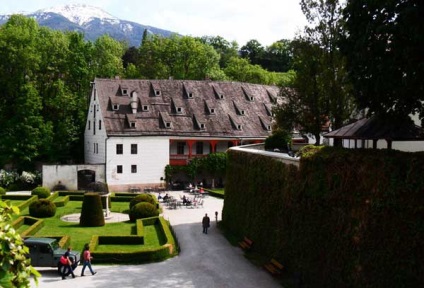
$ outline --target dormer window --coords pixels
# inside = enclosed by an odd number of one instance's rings
[[[242,130],[242,125],[240,124],[237,125],[237,130]]]
[[[119,104],[113,104],[112,106],[112,110],[117,111],[115,110],[119,110]]]
[[[129,91],[128,87],[122,86],[120,86],[121,94],[123,96],[127,96],[130,94],[128,93]]]
[[[182,107],[176,107],[176,112],[179,114],[181,114],[183,110]]]
[[[147,105],[142,105],[142,111],[149,111],[149,106]]]
[[[220,98],[218,99],[224,99],[224,95],[222,94],[221,93],[218,97]]]
[[[155,97],[156,96],[160,96],[161,95],[161,91],[159,90],[154,90]]]
[[[210,114],[215,114],[215,109],[213,108],[210,109]]]
[[[271,127],[272,126],[268,125],[266,127],[268,131],[271,131]]]
[[[190,91],[187,95],[187,97],[191,99],[192,97],[193,99],[193,93],[191,92]]]
[[[201,130],[205,130],[205,124],[203,123],[202,122],[199,126],[199,127]]]
[[[136,122],[130,122],[130,128],[136,128]]]
[[[250,102],[254,101],[254,97],[253,96],[249,96],[249,101],[252,101]]]
[[[244,110],[240,110],[240,115],[245,115],[245,111]]]
[[[171,122],[165,122],[165,127],[167,128],[171,128]]]

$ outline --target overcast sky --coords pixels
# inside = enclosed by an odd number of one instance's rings
[[[81,3],[101,8],[110,14],[119,18],[176,32],[183,35],[198,36],[221,36],[230,41],[236,40],[241,47],[252,39],[258,40],[263,46],[267,46],[281,39],[293,39],[297,32],[301,31],[306,23],[305,18],[300,9],[299,0],[172,0],[49,0],[8,0],[0,4],[0,14],[9,14],[22,11],[27,12],[34,12],[41,9],[68,4]]]

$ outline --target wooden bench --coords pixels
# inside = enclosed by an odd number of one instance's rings
[[[276,276],[282,274],[283,270],[284,270],[284,266],[275,259],[271,259],[270,262],[264,265],[264,268],[270,272],[273,276]]]
[[[244,250],[246,250],[246,251],[251,249],[253,244],[253,241],[246,237],[244,237],[244,239],[238,243],[240,247]]]

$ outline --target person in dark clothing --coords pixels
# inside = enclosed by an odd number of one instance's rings
[[[63,259],[61,259],[62,264],[65,266],[61,271],[62,280],[64,280],[66,277],[67,272],[69,268],[69,270],[72,276],[72,278],[75,278],[74,272],[73,271],[72,262],[69,256],[70,254],[71,248],[69,247],[68,246],[67,250],[63,256],[62,255]]]
[[[210,225],[210,219],[206,213],[202,220],[203,232],[205,234],[207,234],[207,231]]]

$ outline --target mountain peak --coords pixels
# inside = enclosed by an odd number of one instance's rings
[[[118,18],[106,12],[100,8],[84,4],[67,4],[69,5],[57,6],[40,10],[35,13],[54,13],[59,14],[66,18],[70,21],[79,25],[83,25],[88,22],[90,22],[94,18],[98,18],[103,20],[107,20],[110,22],[118,22],[119,20]]]

